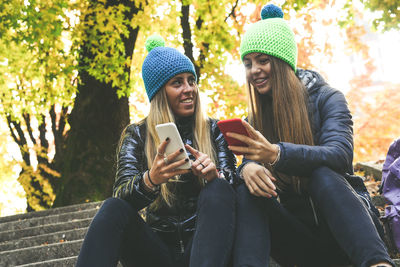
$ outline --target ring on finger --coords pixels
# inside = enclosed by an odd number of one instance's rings
[[[200,162],[199,164],[204,168],[206,167]]]
[[[163,159],[166,166],[167,165],[169,164],[168,158],[167,157],[163,157],[165,158]]]

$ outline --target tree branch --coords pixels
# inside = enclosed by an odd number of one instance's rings
[[[30,138],[32,142],[32,143],[36,145],[36,141],[34,137],[33,138],[33,133],[32,128],[30,122],[30,114],[28,113],[24,113],[23,116],[25,123],[26,124],[28,133]]]
[[[236,0],[236,2],[232,8],[231,12],[228,15],[224,20],[225,23],[230,16],[231,16],[235,18],[236,18],[235,11],[236,8],[238,4],[239,0]]]
[[[42,115],[42,121],[38,127],[39,131],[40,147],[40,151],[37,152],[37,156],[38,162],[44,164],[48,165],[49,163],[47,156],[42,156],[43,154],[41,153],[45,153],[47,155],[48,150],[49,146],[48,140],[46,138],[46,126],[45,117],[46,116]]]
[[[55,105],[53,105],[50,110],[51,126],[54,139],[56,154],[60,152],[61,152],[65,137],[63,136],[66,123],[66,120],[68,108],[64,107],[62,108],[60,114],[59,112],[58,124],[57,121],[57,115],[55,109]]]
[[[204,63],[206,58],[206,52],[208,51],[209,47],[209,43],[202,42],[202,49],[200,49],[199,62],[199,70],[200,70],[204,67]],[[198,30],[201,30],[202,25],[203,21],[201,17],[199,17],[196,21],[196,26]]]
[[[38,128],[39,130],[39,135],[41,146],[42,147],[46,149],[47,152],[49,146],[48,139],[47,141],[45,134],[46,136],[46,126],[45,117],[46,116],[42,115],[42,124],[41,122]]]
[[[14,128],[16,128],[12,126],[13,122],[14,121],[12,121],[10,116],[7,116],[7,122],[9,129],[14,141],[19,145],[17,146],[21,146],[22,145],[21,141],[22,142],[17,136],[15,132],[14,133]]]
[[[8,115],[7,118],[7,122],[12,136],[14,140],[18,145],[23,159],[26,164],[26,165],[31,166],[29,150],[28,152],[27,148],[27,141],[24,134],[22,129],[20,123],[13,120],[12,120],[10,115]]]
[[[59,120],[58,125],[58,133],[61,139],[64,140],[63,135],[67,119],[67,115],[68,107],[63,107],[61,111]]]
[[[183,45],[185,53],[185,54],[192,62],[194,64],[197,77],[200,77],[200,69],[195,62],[193,55],[193,44],[191,40],[191,31],[189,21],[190,9],[190,5],[184,5],[183,0],[181,0],[182,5],[181,10],[181,14],[182,14],[180,18],[181,20],[182,33],[183,41]]]

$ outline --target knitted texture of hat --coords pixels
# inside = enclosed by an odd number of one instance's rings
[[[240,51],[241,58],[243,61],[244,56],[250,53],[256,52],[263,53],[276,57],[288,63],[294,71],[296,71],[297,59],[297,47],[293,32],[283,18],[283,14],[282,9],[272,4],[264,6],[261,12],[261,20],[251,25],[244,35],[241,42]]]
[[[173,77],[178,74],[188,72],[194,74],[196,81],[197,79],[194,66],[189,58],[174,48],[168,47],[164,47],[165,43],[162,37],[158,35],[151,35],[146,41],[145,45],[148,52],[149,52],[144,61],[142,67],[142,76],[149,101],[151,101],[158,91]]]

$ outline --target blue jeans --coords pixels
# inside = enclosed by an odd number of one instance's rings
[[[198,199],[196,228],[192,238],[186,247],[183,257],[177,262],[172,254],[171,250],[160,237],[143,220],[128,202],[115,198],[110,198],[105,201],[91,223],[82,245],[76,266],[116,266],[119,259],[124,266],[152,267],[201,266],[227,266],[230,259],[234,236],[235,222],[235,211],[236,199],[234,190],[225,180],[215,179],[203,188]]]
[[[301,196],[294,193],[281,195],[281,203],[274,198],[270,199],[252,196],[244,183],[237,188],[237,214],[236,237],[234,248],[234,267],[242,266],[263,267],[268,266],[270,254],[282,266],[328,266],[342,264],[351,264],[364,267],[383,261],[392,263],[383,242],[379,236],[370,214],[364,205],[344,178],[337,173],[326,167],[320,167],[311,174],[308,187],[308,194]],[[312,204],[314,206],[316,213],[312,212]]]

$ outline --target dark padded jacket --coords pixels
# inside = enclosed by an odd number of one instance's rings
[[[145,152],[146,124],[143,122],[139,124],[133,124],[127,127],[118,156],[117,163],[117,171],[113,191],[113,196],[126,200],[138,211],[146,207],[145,215],[146,221],[155,231],[182,234],[182,232],[192,232],[194,228],[196,214],[197,201],[201,188],[198,178],[191,173],[182,175],[179,182],[174,183],[170,183],[175,193],[175,198],[172,206],[168,206],[163,200],[157,211],[150,205],[160,194],[146,191],[143,184],[143,175],[148,169],[147,160]],[[210,119],[210,127],[212,143],[216,154],[216,166],[220,173],[231,183],[235,178],[235,172],[236,160],[231,151],[227,148],[227,144],[217,125],[217,120]],[[193,146],[192,118],[187,118],[175,123],[184,143]]]
[[[275,166],[275,170],[282,173],[293,176],[302,176],[307,177],[317,168],[321,166],[326,166],[337,172],[342,174],[346,173],[353,174],[353,169],[352,165],[353,157],[353,123],[346,99],[342,92],[329,86],[319,74],[313,71],[299,69],[297,74],[306,86],[308,90],[309,99],[308,106],[312,124],[312,128],[314,139],[314,146],[305,145],[282,142],[277,143],[281,149],[281,155],[279,160]],[[238,170],[239,171],[248,160],[245,159]]]

